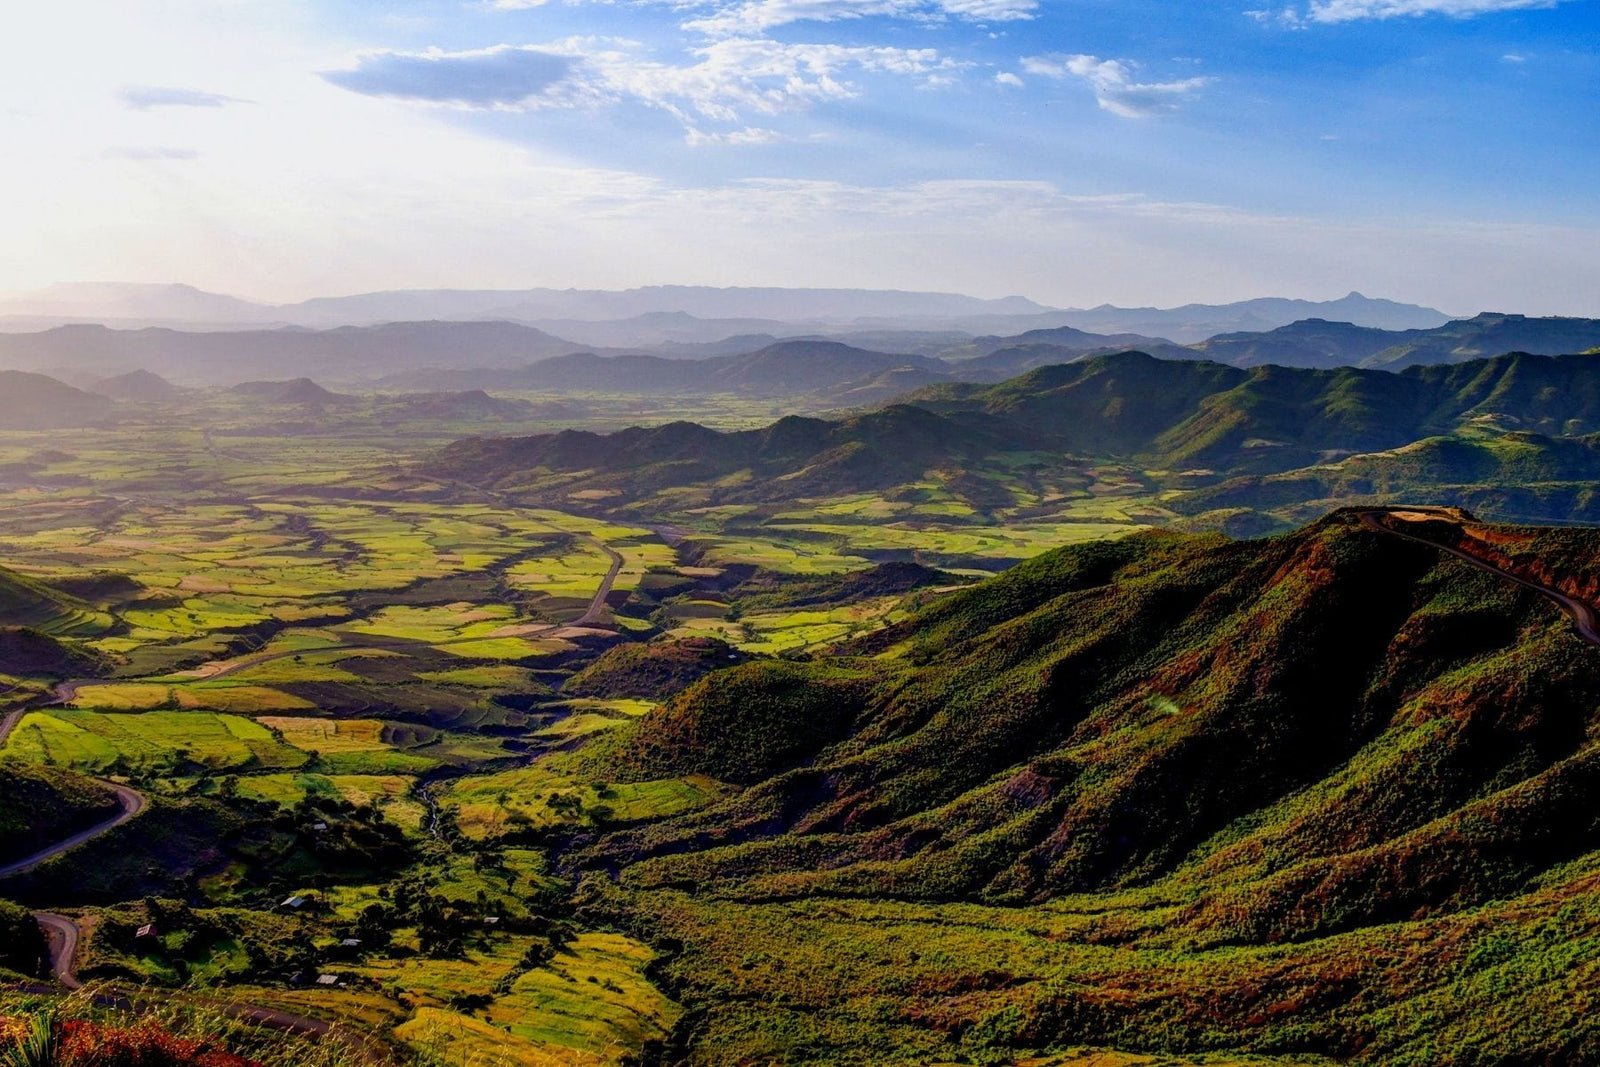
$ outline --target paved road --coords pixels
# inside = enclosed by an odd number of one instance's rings
[[[1580,636],[1589,643],[1600,647],[1600,621],[1593,607],[1558,590],[1519,576],[1452,546],[1441,544],[1430,539],[1389,526],[1379,521],[1379,516],[1391,514],[1387,511],[1375,510],[1360,512],[1361,522],[1369,528],[1382,533],[1427,545],[1462,560],[1468,564],[1539,593],[1557,604],[1572,620]],[[1395,511],[1427,511],[1420,508],[1396,508]]]
[[[34,916],[46,937],[50,972],[62,986],[73,991],[82,987],[82,982],[77,979],[73,965],[79,938],[79,928],[73,920],[55,913],[35,912]]]
[[[584,615],[570,625],[583,626],[596,624],[602,621],[606,607],[606,599],[611,591],[624,563],[623,556],[598,539],[587,539],[611,559],[611,565]]]
[[[26,713],[27,708],[22,708],[7,713],[4,717],[0,717],[0,747],[3,747],[11,732]]]
[[[146,805],[145,797],[133,789],[111,782],[100,782],[114,791],[122,810],[114,817],[30,856],[0,868],[0,879],[24,873],[54,857],[96,838],[139,814]]]

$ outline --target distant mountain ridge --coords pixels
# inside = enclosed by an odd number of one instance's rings
[[[371,327],[345,327],[323,331],[293,329],[189,332],[158,328],[115,330],[96,325],[65,326],[38,333],[0,334],[0,365],[40,371],[65,369],[108,376],[140,369],[190,385],[227,385],[260,375],[264,367],[279,375],[371,379],[410,367],[452,365],[467,351],[480,366],[514,366],[548,357],[582,351],[582,347],[528,327],[509,323],[401,322]]]
[[[1318,319],[1302,320],[1267,332],[1222,334],[1190,347],[1208,357],[1237,366],[1277,365],[1303,367],[1365,366],[1398,369],[1414,365],[1452,363],[1516,352],[1546,355],[1582,353],[1600,346],[1600,320],[1559,317],[1536,317],[1499,313],[1483,313],[1468,319],[1456,320],[1428,330],[1389,331]]]
[[[1443,325],[1452,317],[1434,309],[1368,297],[1353,291],[1340,299],[1322,302],[1279,298],[1260,298],[1220,305],[1192,304],[1170,309],[1101,307],[1063,312],[1063,324],[1098,333],[1130,332],[1156,335],[1184,343],[1198,342],[1221,333],[1266,331],[1304,319],[1318,318],[1390,330],[1427,329]]]
[[[554,502],[572,492],[598,490],[619,506],[667,488],[698,486],[712,504],[785,500],[803,496],[887,489],[939,468],[961,483],[960,474],[1018,453],[1121,460],[1143,467],[1209,478],[1279,474],[1342,456],[1396,449],[1443,434],[1490,430],[1569,438],[1600,433],[1600,357],[1511,355],[1459,364],[1407,368],[1399,372],[1371,369],[1238,368],[1207,361],[1172,361],[1130,352],[1041,367],[997,384],[943,382],[912,393],[898,404],[836,423],[790,417],[759,431],[720,433],[688,422],[601,435],[570,431],[531,437],[462,441],[442,451],[423,467],[431,476],[529,491]]]
[[[879,290],[762,287],[652,286],[623,290],[397,290],[314,299],[276,306],[203,292],[188,285],[62,285],[0,301],[0,326],[12,319],[12,329],[39,329],[54,325],[89,322],[193,328],[296,326],[322,328],[431,320],[505,320],[540,326],[567,324],[576,340],[612,347],[636,347],[658,343],[708,343],[726,325],[730,333],[806,332],[820,326],[856,330],[958,329],[973,335],[1001,335],[1065,326],[1101,334],[1141,334],[1190,343],[1219,333],[1270,329],[1304,318],[1318,317],[1389,329],[1426,328],[1443,324],[1449,317],[1433,309],[1351,294],[1332,302],[1266,298],[1217,305],[1193,304],[1168,309],[1103,306],[1085,309],[1055,309],[1022,297],[987,299],[949,293]]]

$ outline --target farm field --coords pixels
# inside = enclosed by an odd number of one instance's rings
[[[718,637],[744,657],[804,656],[907,619],[903,591],[830,600],[832,583],[899,559],[956,571],[937,580],[957,583],[1064,542],[1127,535],[1158,519],[1146,495],[1016,499],[1036,515],[986,515],[925,485],[898,502],[861,494],[797,501],[781,509],[669,509],[650,521],[602,516],[603,497],[574,497],[570,511],[405,476],[404,459],[433,439],[364,433],[312,439],[178,432],[162,443],[136,433],[91,431],[69,452],[44,457],[29,435],[0,435],[0,462],[31,462],[40,476],[27,488],[0,483],[0,567],[80,596],[51,630],[84,657],[58,703],[45,703],[64,675],[3,679],[24,712],[0,750],[0,757],[115,780],[141,789],[160,813],[131,823],[118,860],[130,899],[108,903],[82,887],[104,881],[61,871],[50,903],[84,916],[87,972],[169,987],[224,988],[258,1003],[365,1024],[399,1046],[446,1063],[621,1064],[667,1038],[684,1011],[653,978],[663,959],[657,939],[574,906],[584,893],[562,855],[569,841],[705,812],[736,796],[738,788],[701,773],[618,778],[590,757],[669,695],[641,690],[603,698],[562,693],[566,681],[615,647]],[[612,567],[614,552],[622,561],[592,625],[576,628]],[[153,906],[170,935],[134,943]],[[727,426],[756,425],[759,414],[729,414]],[[306,988],[321,973],[336,976],[335,988]]]

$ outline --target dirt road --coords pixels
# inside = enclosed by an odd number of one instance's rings
[[[1553,601],[1572,620],[1579,635],[1590,644],[1600,646],[1600,621],[1593,607],[1558,590],[1519,576],[1457,548],[1387,525],[1380,521],[1380,516],[1391,516],[1394,511],[1426,511],[1418,508],[1396,508],[1391,510],[1373,510],[1361,512],[1360,519],[1365,526],[1377,532],[1427,545],[1457,558],[1473,566],[1538,593]]]

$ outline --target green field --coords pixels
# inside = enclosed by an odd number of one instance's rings
[[[0,753],[27,761],[83,771],[100,772],[119,767],[142,772],[167,772],[182,765],[194,765],[209,771],[227,771],[245,768],[286,769],[300,766],[309,760],[305,752],[290,746],[261,724],[241,716],[203,712],[154,711],[138,713],[106,713],[91,711],[29,712],[15,729]]]

